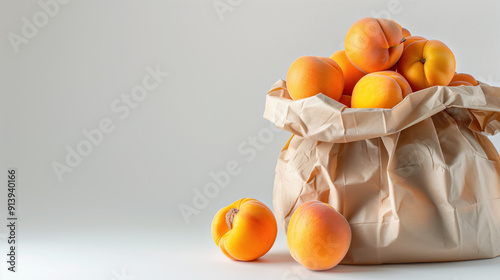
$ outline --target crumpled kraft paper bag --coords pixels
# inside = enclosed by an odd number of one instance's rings
[[[285,230],[294,210],[304,202],[317,199],[330,204],[349,220],[352,231],[352,244],[342,264],[369,264],[448,261],[488,258],[500,255],[500,158],[495,148],[486,135],[492,135],[500,131],[500,88],[483,84],[473,87],[433,87],[413,93],[392,109],[350,109],[323,94],[292,102],[286,89],[286,82],[279,80],[267,95],[264,117],[279,127],[294,134],[279,156],[276,168],[273,203],[275,215]]]

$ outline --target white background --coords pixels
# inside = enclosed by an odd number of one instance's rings
[[[341,47],[345,33],[356,20],[368,16],[393,18],[416,35],[445,42],[456,55],[457,71],[469,73],[485,83],[500,86],[500,17],[500,1],[430,1],[393,0],[371,1],[271,1],[257,0],[153,1],[77,1],[51,6],[52,14],[43,23],[43,9],[37,1],[1,1],[0,5],[0,117],[0,165],[5,183],[7,169],[13,167],[18,169],[18,273],[7,272],[6,188],[0,190],[0,279],[194,279],[198,278],[235,279],[313,279],[317,278],[356,279],[495,279],[500,271],[498,259],[452,263],[364,266],[339,266],[329,272],[315,273],[303,269],[288,254],[285,235],[280,230],[275,246],[260,261],[249,263],[233,262],[226,258],[213,243],[210,236],[211,220],[218,209],[242,197],[254,197],[271,207],[275,163],[280,150],[290,135],[286,132],[270,132],[269,123],[262,118],[266,91],[279,79],[284,79],[290,62],[302,55],[329,56]],[[59,180],[53,168],[54,161],[64,165],[68,147],[74,150],[86,139],[82,132],[96,130],[103,119],[109,119],[114,127],[86,156]],[[125,106],[120,96],[129,96],[148,74],[147,67],[170,73],[126,116],[112,109],[113,105]],[[237,162],[240,173],[230,177],[230,184],[195,208],[196,191],[215,181],[209,173],[223,171],[229,162]],[[26,24],[23,18],[32,23],[37,20],[40,26],[26,36],[21,32]],[[181,205],[191,206],[198,212],[186,218],[178,211]],[[17,45],[11,43],[12,33],[25,40]],[[500,137],[491,137],[496,146],[500,148]],[[230,7],[224,11],[216,10],[216,5]]]

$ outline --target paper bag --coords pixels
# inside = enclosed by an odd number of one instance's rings
[[[368,264],[449,261],[489,258],[500,255],[500,157],[487,136],[500,131],[500,88],[483,84],[473,87],[434,87],[412,93],[393,109],[352,109],[322,94],[296,101],[290,100],[285,81],[278,81],[267,95],[264,117],[279,127],[294,134],[279,156],[276,171],[273,200],[274,212],[285,231],[293,211],[305,201],[318,200],[329,203],[349,221],[352,231],[352,244],[342,264]]]

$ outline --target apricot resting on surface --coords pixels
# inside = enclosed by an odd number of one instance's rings
[[[468,86],[475,86],[479,85],[479,84],[476,79],[472,76],[468,74],[462,73],[456,73],[449,84],[449,86],[457,86],[461,85]]]
[[[361,70],[368,73],[385,70],[390,68],[397,63],[403,52],[403,35],[397,24],[390,20],[381,18],[373,18],[367,17],[358,21],[351,26],[346,35],[344,45],[347,56],[352,63]]]
[[[408,94],[412,93],[411,87],[402,75],[393,71],[381,71],[368,74],[362,78],[360,80],[356,85],[353,91],[351,102],[351,108],[392,108],[404,99]]]
[[[455,58],[451,50],[443,43],[437,40],[419,40],[410,44],[405,48],[398,64],[397,71],[403,75],[409,83],[414,91],[421,90],[433,86],[445,86],[449,84],[454,75],[456,65]]]
[[[339,100],[344,88],[344,80],[342,71],[339,65],[333,60],[326,57],[302,56],[294,61],[289,68],[286,80],[289,93],[293,100],[296,100],[313,96],[320,93],[338,101]]]
[[[313,270],[325,270],[330,269],[337,265],[345,256],[349,248],[351,241],[351,232],[349,224],[346,219],[331,206],[320,201],[308,201],[298,207],[292,215],[289,224],[287,234],[288,247],[293,258],[307,268]]]
[[[268,207],[259,201],[251,198],[243,198],[220,210],[216,214],[212,222],[212,237],[215,243],[226,256],[234,260],[247,261],[255,260],[268,252],[273,245],[277,234],[277,224],[274,215]]]
[[[329,57],[334,60],[340,67],[342,71],[344,79],[344,86],[343,95],[351,95],[354,87],[357,82],[362,77],[366,74],[360,70],[355,66],[351,63],[347,57],[345,50],[339,50]]]

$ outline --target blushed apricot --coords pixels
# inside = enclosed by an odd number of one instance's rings
[[[358,21],[351,26],[346,35],[344,45],[347,56],[354,65],[361,70],[368,73],[385,70],[396,64],[403,51],[403,37],[402,32],[395,22],[382,18],[373,18],[367,17]]]
[[[307,268],[313,270],[325,270],[330,269],[337,265],[345,256],[349,248],[351,240],[351,231],[350,226],[346,219],[330,205],[319,201],[308,201],[299,206],[292,215],[288,226],[287,237],[288,247],[293,258]]]
[[[389,20],[395,23],[399,28],[402,32],[403,37],[405,38],[411,36],[411,34],[409,30],[405,28],[403,28],[400,24],[393,20]]]
[[[402,28],[402,34],[404,38],[406,38],[412,36],[409,30],[405,28]]]

